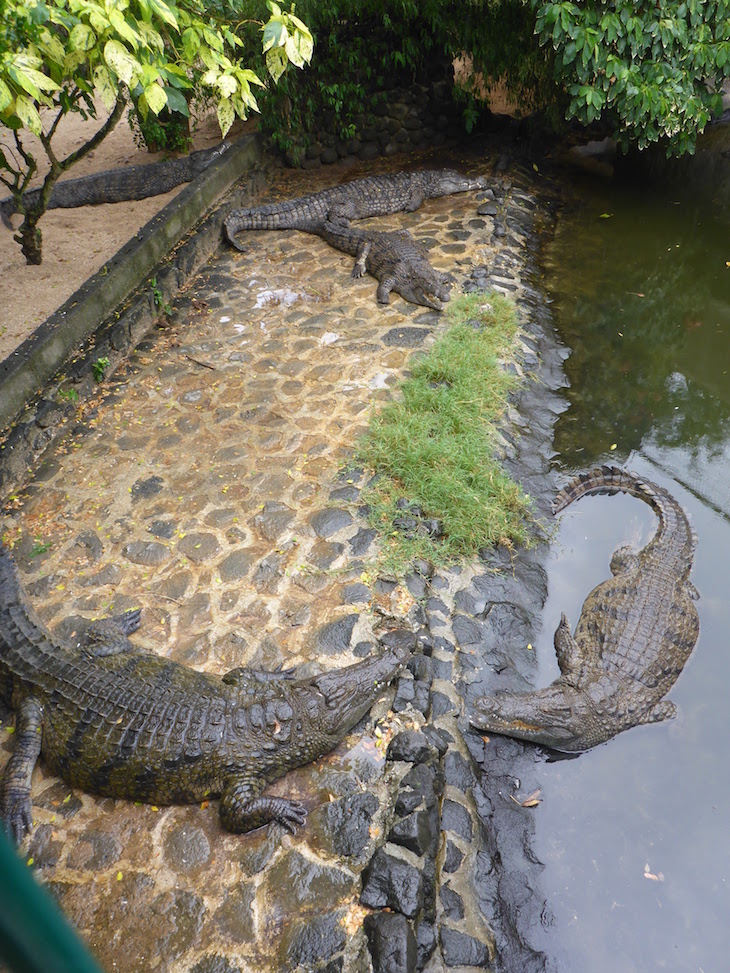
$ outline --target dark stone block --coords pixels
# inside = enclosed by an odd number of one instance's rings
[[[403,676],[398,681],[395,695],[392,706],[394,712],[401,712],[407,708],[413,701],[415,695],[414,680]]]
[[[369,528],[360,528],[354,536],[348,542],[355,556],[360,556],[366,553],[373,541],[377,536],[377,531]]]
[[[409,347],[421,347],[427,336],[431,334],[431,330],[423,328],[405,326],[392,329],[385,334],[381,339],[386,346]]]
[[[288,970],[301,967],[305,970],[313,970],[325,961],[329,960],[344,949],[346,944],[346,934],[337,912],[329,915],[314,918],[295,924],[291,932],[285,925],[284,942]]]
[[[418,953],[416,939],[410,924],[403,915],[381,912],[366,916],[364,923],[364,929],[367,937],[374,973],[416,973]]]
[[[450,919],[457,921],[462,919],[465,913],[463,901],[460,895],[447,885],[440,889],[439,897],[443,907],[445,916]]]
[[[472,835],[473,829],[471,817],[468,810],[463,806],[452,800],[447,799],[443,803],[442,808],[441,827],[442,831],[450,831],[458,835],[468,841],[472,840]]]
[[[388,853],[384,848],[380,847],[363,873],[363,889],[360,901],[365,905],[373,908],[389,908],[409,918],[415,917],[423,906],[422,874],[419,869]]]
[[[424,764],[414,766],[404,777],[401,782],[401,788],[396,801],[396,813],[401,816],[408,814],[423,804],[426,808],[432,807],[443,790],[443,777],[431,766]]]
[[[446,850],[442,870],[447,873],[452,873],[458,870],[464,857],[463,853],[452,841],[448,840],[446,846]]]
[[[432,678],[432,672],[433,664],[432,659],[421,654],[417,654],[412,657],[408,664],[408,668],[413,674],[415,679],[429,683]]]
[[[435,754],[426,736],[421,732],[413,730],[404,730],[394,736],[388,747],[386,755],[386,760],[410,762],[414,764],[423,763]]]
[[[330,842],[332,852],[339,855],[352,856],[360,855],[370,841],[370,829],[374,815],[380,806],[378,800],[373,794],[363,793],[345,797],[325,804],[322,811],[323,823],[331,837]]]
[[[454,711],[454,705],[446,695],[438,692],[433,692],[431,699],[431,714],[434,718]]]
[[[425,809],[416,811],[397,821],[393,826],[388,836],[388,841],[403,846],[418,855],[424,855],[432,848],[435,836],[432,829],[431,812]]]
[[[357,582],[345,586],[342,592],[342,600],[343,604],[347,604],[367,602],[371,599],[371,591],[368,586],[361,582]]]
[[[435,926],[432,922],[424,921],[419,922],[416,930],[417,952],[417,969],[422,970],[430,958],[436,946],[436,931]]]
[[[444,771],[446,783],[451,785],[465,793],[469,793],[476,784],[475,778],[471,763],[460,754],[455,751],[446,755],[444,762]]]
[[[489,950],[488,945],[473,937],[443,925],[440,930],[440,940],[443,958],[446,965],[450,967],[471,966],[480,968],[487,967],[489,960]]]
[[[251,524],[263,539],[273,542],[278,539],[290,525],[295,515],[294,511],[284,504],[276,501],[269,501],[264,504],[263,509],[252,517]]]
[[[323,538],[327,538],[353,523],[352,515],[346,510],[339,508],[326,508],[315,513],[310,519],[311,525],[317,535]]]
[[[315,634],[317,649],[327,655],[339,654],[349,647],[355,625],[359,617],[357,612],[323,625]]]
[[[154,475],[144,479],[137,480],[131,487],[131,496],[133,504],[139,500],[149,498],[157,494],[162,491],[164,482],[163,478],[157,475]]]
[[[154,536],[166,539],[171,539],[177,531],[177,522],[170,520],[155,520],[147,527],[147,531]]]

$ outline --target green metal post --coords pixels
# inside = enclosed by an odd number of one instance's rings
[[[104,973],[50,896],[37,882],[32,875],[32,871],[18,856],[0,829],[0,960],[8,965],[12,973]]]

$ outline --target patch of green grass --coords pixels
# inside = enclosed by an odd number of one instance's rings
[[[383,534],[380,569],[401,576],[416,557],[440,565],[471,557],[479,548],[496,543],[511,545],[529,543],[530,500],[502,468],[493,455],[496,428],[506,406],[508,393],[519,381],[499,364],[511,358],[518,327],[514,303],[496,294],[465,295],[451,303],[447,314],[453,324],[425,356],[413,360],[410,376],[400,384],[397,399],[383,408],[371,421],[369,430],[359,445],[357,459],[380,474],[361,498],[371,508],[370,521]],[[423,518],[437,519],[444,534],[439,538],[429,536],[422,523],[418,529],[404,532],[395,523],[410,511],[402,509],[404,500],[421,508]]]

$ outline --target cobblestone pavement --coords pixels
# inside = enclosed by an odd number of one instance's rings
[[[93,406],[85,408],[71,436],[58,446],[0,520],[15,549],[25,588],[45,623],[70,633],[79,614],[94,617],[142,605],[144,625],[135,639],[151,650],[217,674],[237,666],[345,665],[372,649],[385,613],[421,628],[425,653],[401,682],[393,712],[393,690],[332,755],[288,775],[269,790],[301,799],[309,809],[309,824],[293,837],[273,828],[240,837],[221,832],[216,806],[153,808],[76,793],[39,767],[34,778],[35,831],[22,850],[109,971],[245,971],[385,969],[389,923],[396,922],[404,969],[422,968],[433,952],[440,927],[440,961],[450,966],[482,968],[495,955],[492,935],[458,875],[472,837],[469,756],[455,723],[459,704],[450,675],[454,642],[433,643],[444,620],[422,577],[400,586],[372,576],[369,562],[375,539],[355,505],[364,474],[345,465],[372,409],[387,397],[415,349],[429,347],[443,316],[394,298],[388,308],[376,304],[374,279],[350,280],[352,260],[305,233],[251,233],[248,252],[220,251]],[[408,228],[429,247],[436,269],[455,274],[454,292],[491,286],[524,297],[525,242],[532,231],[535,201],[509,174],[496,174],[490,191],[429,201],[420,211],[377,221],[382,228]],[[384,751],[391,737],[407,743],[420,727],[426,729],[426,749]],[[440,761],[430,802],[419,769]],[[436,892],[436,853],[454,894]],[[410,794],[425,798],[427,837]],[[418,872],[413,903],[404,902],[410,869]],[[10,738],[0,731],[0,763],[10,753]],[[444,756],[451,773],[441,798]],[[326,184],[309,173],[308,190]],[[523,356],[537,359],[527,342]],[[367,892],[360,901],[364,867]]]

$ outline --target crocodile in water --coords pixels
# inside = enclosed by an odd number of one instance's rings
[[[9,833],[19,842],[32,826],[30,787],[32,769],[40,753],[48,767],[70,784],[97,794],[158,804],[189,803],[220,796],[220,819],[225,829],[241,833],[275,821],[292,831],[306,820],[306,810],[299,801],[261,795],[268,783],[330,751],[368,711],[377,697],[408,659],[416,639],[408,632],[395,632],[383,637],[383,651],[352,665],[316,675],[236,669],[220,678],[135,649],[126,637],[139,627],[139,609],[95,624],[78,644],[52,636],[22,595],[14,562],[0,544],[0,694],[16,713],[14,749],[0,782],[0,817]]]
[[[117,168],[77,178],[61,181],[54,186],[47,209],[76,207],[142,199],[165,193],[185,182],[189,182],[202,172],[231,145],[224,142],[211,148],[194,152],[177,159]],[[0,218],[7,227],[13,229],[9,218],[18,212],[16,200],[12,197],[0,199]],[[35,205],[40,197],[41,189],[33,189],[23,194],[23,202],[26,210]]]
[[[693,601],[699,596],[689,580],[695,540],[683,508],[661,487],[619,468],[606,466],[580,475],[559,492],[553,506],[555,514],[585,494],[626,493],[646,501],[658,515],[659,525],[651,541],[639,553],[628,547],[620,547],[611,557],[612,578],[599,584],[586,598],[574,636],[564,614],[555,634],[555,648],[561,676],[546,688],[524,693],[505,692],[479,698],[469,721],[478,729],[511,736],[567,752],[585,751],[633,726],[665,720],[675,715],[675,705],[663,699],[680,674],[700,634],[698,617]]]
[[[450,297],[445,275],[438,272],[429,263],[427,250],[406,231],[374,231],[352,228],[346,219],[328,220],[316,232],[333,247],[357,257],[352,273],[352,277],[362,277],[367,271],[380,282],[377,291],[377,300],[381,303],[388,304],[390,292],[394,290],[408,301],[435,309],[441,310]]]
[[[236,240],[236,234],[244,230],[296,229],[316,233],[326,220],[334,218],[357,219],[417,210],[424,200],[486,187],[486,180],[481,177],[468,177],[451,170],[423,170],[372,176],[342,184],[299,198],[249,209],[238,209],[231,212],[224,222],[227,239],[238,249],[244,249]]]

